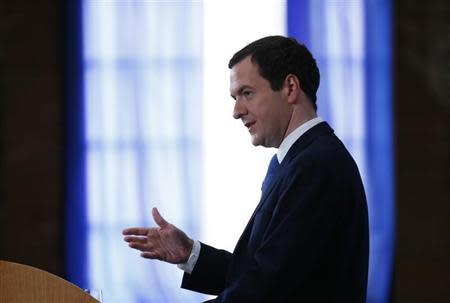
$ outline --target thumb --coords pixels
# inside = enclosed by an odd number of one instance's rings
[[[159,226],[162,228],[163,228],[169,225],[169,224],[160,214],[156,207],[155,206],[152,210],[152,215],[154,220],[157,224]]]

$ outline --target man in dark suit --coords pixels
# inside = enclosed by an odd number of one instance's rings
[[[334,134],[330,126],[316,115],[316,92],[319,85],[319,72],[314,59],[305,46],[292,39],[279,36],[269,36],[251,43],[235,54],[228,64],[231,70],[230,83],[230,92],[235,101],[233,117],[241,120],[251,135],[253,145],[279,148],[271,162],[263,185],[261,199],[232,253],[214,248],[189,238],[185,233],[163,219],[157,209],[152,210],[158,228],[132,228],[124,230],[125,239],[130,247],[140,250],[143,257],[160,260],[176,264],[185,271],[181,287],[200,292],[217,295],[213,302],[365,302],[368,264],[368,219],[366,201],[363,186],[356,164],[342,143]]]

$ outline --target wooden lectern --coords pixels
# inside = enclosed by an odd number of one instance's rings
[[[29,266],[0,260],[0,303],[98,303],[98,301],[73,284],[57,276],[45,271]]]

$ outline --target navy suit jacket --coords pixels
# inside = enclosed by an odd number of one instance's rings
[[[217,249],[202,243],[199,258],[191,274],[184,273],[182,284],[183,288],[219,296],[210,302],[328,302],[365,302],[368,265],[368,217],[365,193],[359,172],[354,160],[326,122],[322,122],[310,129],[298,139],[290,149],[275,175],[269,188],[262,196],[260,202],[239,240],[233,253]]]

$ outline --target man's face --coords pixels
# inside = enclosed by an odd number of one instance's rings
[[[241,119],[244,124],[247,128],[252,138],[252,144],[256,146],[261,145],[265,147],[279,147],[285,135],[292,111],[288,104],[284,87],[279,91],[272,90],[269,81],[260,76],[257,65],[251,62],[250,55],[238,63],[231,69],[230,80],[230,94],[236,102],[234,107],[233,116],[236,119]]]

